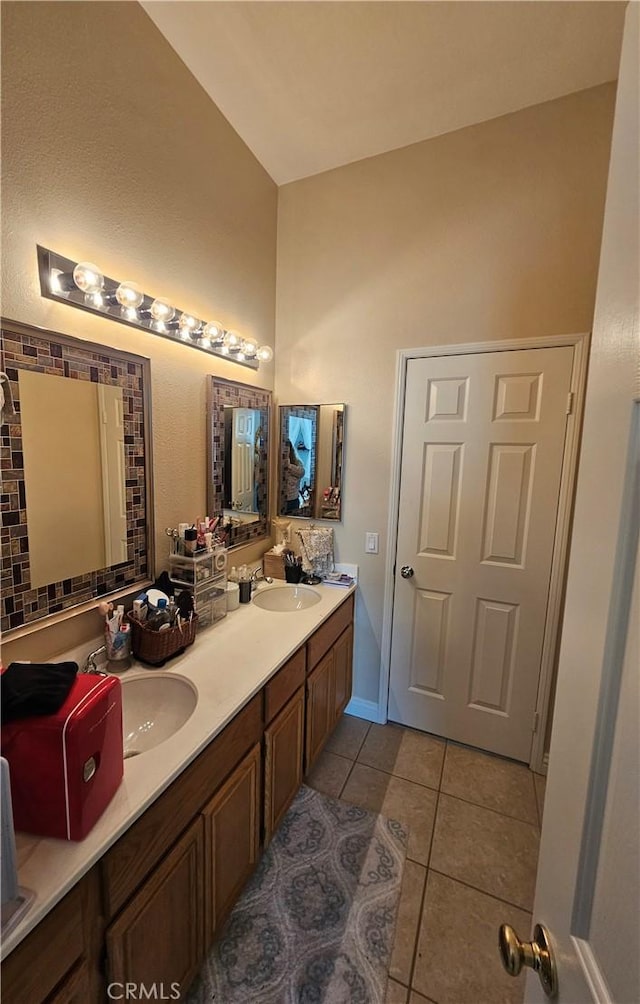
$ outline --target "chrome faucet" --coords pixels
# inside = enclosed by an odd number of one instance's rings
[[[258,565],[253,571],[251,575],[252,592],[256,589],[259,581],[263,581],[268,584],[273,583],[273,578],[265,575],[262,565]]]
[[[104,676],[109,676],[107,672],[98,669],[96,663],[96,657],[106,652],[106,646],[102,645],[97,649],[93,651],[88,655],[83,668],[78,672],[85,674],[92,674]]]

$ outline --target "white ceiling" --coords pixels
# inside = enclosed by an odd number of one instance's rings
[[[381,0],[264,2],[237,0],[144,0],[141,5],[278,185],[616,79],[625,2],[517,0],[494,2]]]

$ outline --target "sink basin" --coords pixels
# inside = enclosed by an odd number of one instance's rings
[[[253,598],[253,604],[265,610],[280,612],[292,612],[309,608],[313,606],[320,601],[321,597],[317,591],[309,587],[300,585],[289,585],[287,586],[267,588],[257,592]]]
[[[187,680],[182,677],[162,673],[122,681],[124,759],[132,757],[154,748],[178,731],[187,721],[196,707],[198,695],[195,687]]]

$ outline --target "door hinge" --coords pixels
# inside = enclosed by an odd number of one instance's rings
[[[567,403],[566,414],[570,416],[573,412],[574,400],[575,395],[573,391],[569,391],[567,398]]]
[[[539,719],[540,717],[538,712],[536,711],[533,716],[533,723],[532,730],[533,734],[537,733],[539,725]]]

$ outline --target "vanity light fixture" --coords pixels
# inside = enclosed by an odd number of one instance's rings
[[[37,249],[41,294],[46,297],[176,341],[254,369],[259,367],[260,362],[270,362],[273,358],[273,350],[269,345],[259,346],[253,338],[245,338],[235,331],[228,331],[217,321],[205,321],[176,307],[168,299],[146,295],[137,283],[128,280],[120,282],[104,275],[97,266],[88,261],[76,262],[38,245]]]

